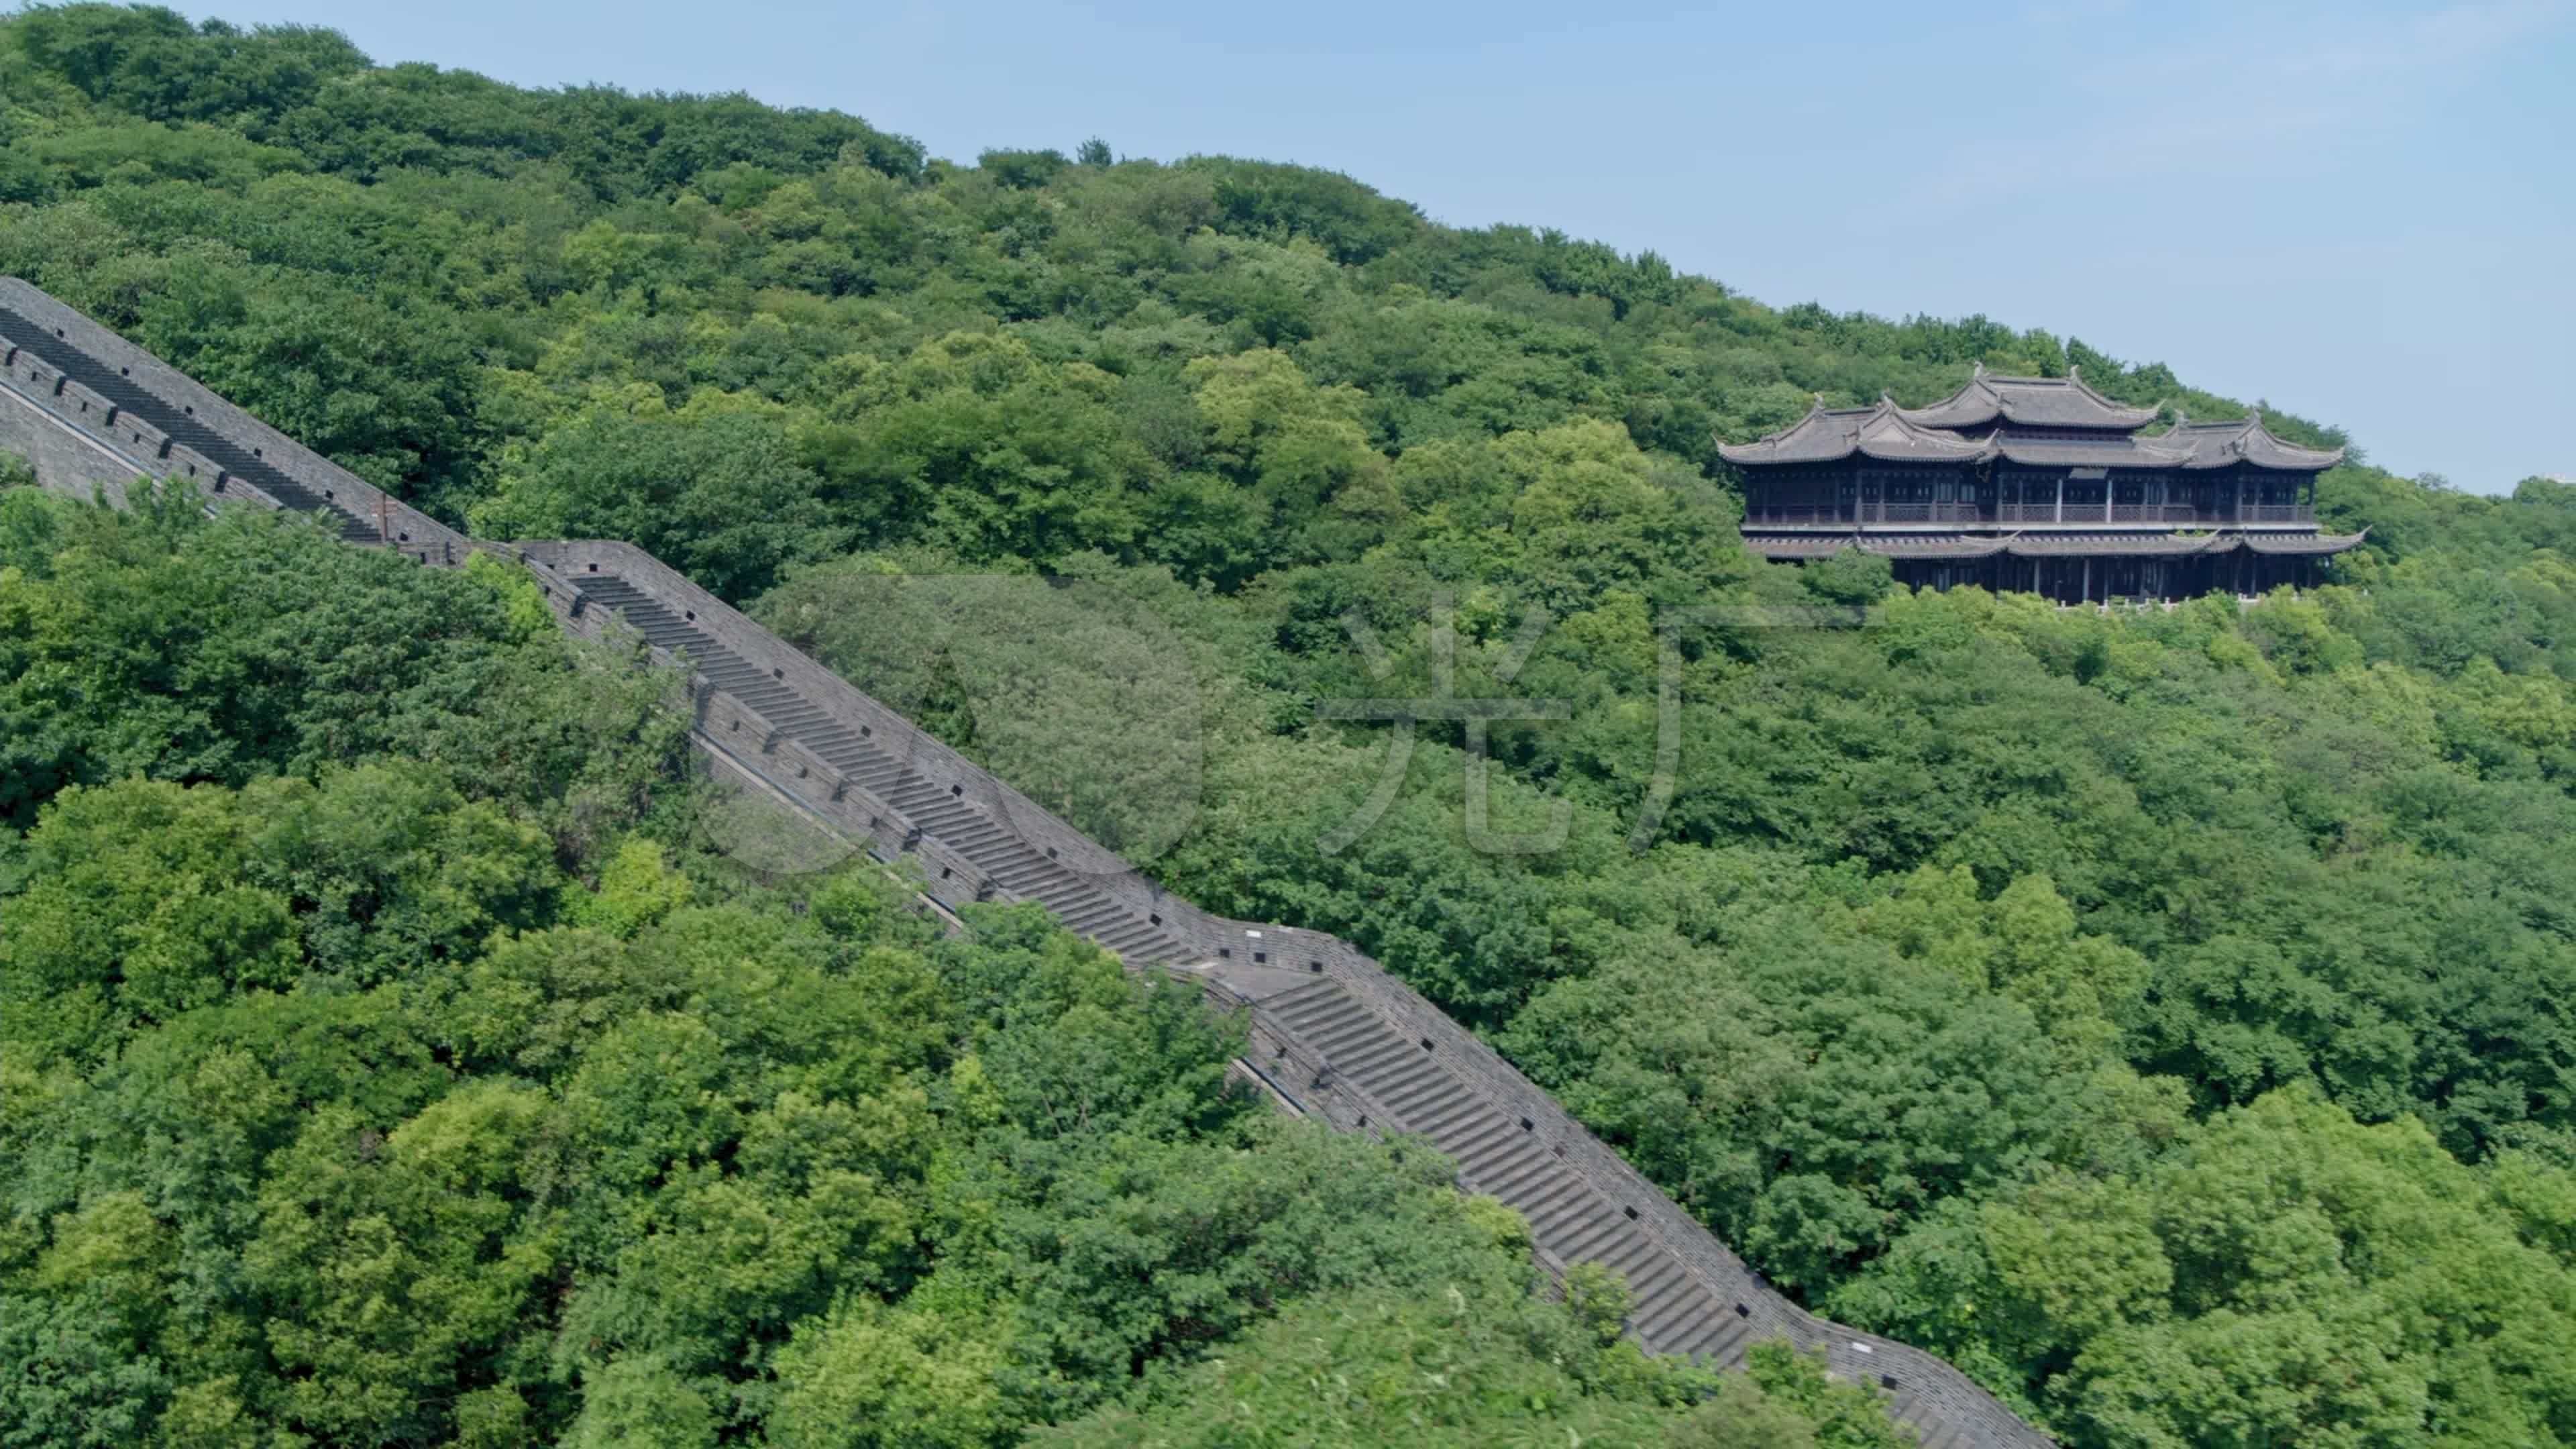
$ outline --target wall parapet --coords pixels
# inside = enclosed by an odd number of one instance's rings
[[[1947,1419],[1980,1425],[1989,1444],[2046,1444],[2033,1430],[1938,1356],[1814,1316],[1781,1294],[1677,1202],[1477,1036],[1339,935],[1209,913],[1167,890],[1064,820],[792,645],[640,548],[617,541],[547,541],[522,547],[577,586],[591,569],[628,579],[687,612],[692,623],[846,724],[864,724],[916,774],[963,789],[1038,846],[1055,846],[1057,860],[1091,873],[1093,884],[1193,946],[1205,963],[1255,964],[1332,977],[1407,1032],[1439,1041],[1444,1060],[1511,1116],[1528,1116],[1543,1141],[1609,1200],[1635,1210],[1637,1223],[1681,1261],[1717,1305],[1735,1305],[1756,1329],[1822,1355],[1837,1374],[1938,1405]],[[1361,1122],[1402,1122],[1342,1077],[1338,1093],[1314,1093],[1307,1107],[1345,1130]],[[1273,1052],[1287,1043],[1294,1061],[1304,1049],[1265,1025],[1255,1002],[1255,1037]],[[1325,1063],[1303,1056],[1309,1076]]]
[[[1816,1317],[1786,1298],[1688,1212],[1483,1041],[1351,943],[1326,932],[1218,916],[1174,894],[1028,797],[640,548],[617,541],[546,541],[517,546],[575,586],[592,571],[629,579],[849,728],[863,724],[913,772],[942,785],[954,785],[1070,868],[1085,870],[1096,888],[1193,946],[1203,963],[1265,966],[1336,978],[1380,1015],[1441,1045],[1443,1060],[1508,1115],[1531,1119],[1541,1139],[1607,1200],[1632,1210],[1640,1227],[1678,1259],[1716,1305],[1738,1312],[1760,1333],[1824,1355],[1832,1372],[1936,1406],[1942,1418],[1977,1428],[1981,1444],[2044,1445],[2050,1442],[1938,1356]],[[1342,1076],[1332,1092],[1310,1093],[1303,1106],[1344,1130],[1401,1119]],[[1312,1075],[1328,1065],[1267,1023],[1257,1001],[1252,1001],[1257,1050],[1283,1048]]]
[[[385,545],[433,567],[460,564],[473,546],[464,534],[367,482],[203,387],[191,377],[21,279],[0,276],[0,306],[32,320],[43,333],[0,340],[0,351],[12,354],[12,370],[23,377],[32,359],[45,372],[49,389],[64,375],[62,366],[42,360],[48,344],[63,345],[118,373],[106,383],[125,381],[250,454],[252,458],[371,528],[383,526]],[[54,406],[50,397],[39,400],[56,416],[145,464],[145,476],[190,478],[209,496],[231,495],[277,507],[280,499],[174,439],[164,427],[72,380],[61,388],[69,406]]]

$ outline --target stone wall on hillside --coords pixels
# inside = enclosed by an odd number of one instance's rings
[[[1206,981],[1211,996],[1251,1016],[1248,1063],[1283,1100],[1350,1131],[1398,1118],[1354,1086],[1322,1087],[1334,1067],[1322,1045],[1304,1040],[1261,1001],[1329,977],[1408,1043],[1416,1038],[1454,1080],[1440,1100],[1499,1111],[1602,1199],[1679,1263],[1712,1312],[1825,1355],[1836,1374],[1886,1388],[1934,1449],[2045,1446],[2049,1441],[1948,1364],[1928,1353],[1814,1318],[1768,1286],[1727,1246],[1484,1043],[1349,942],[1319,931],[1219,917],[1175,896],[1097,842],[641,549],[615,541],[479,543],[384,495],[23,282],[0,278],[0,308],[29,319],[48,336],[0,337],[0,446],[32,458],[46,487],[121,500],[134,477],[193,479],[215,499],[268,507],[321,507],[388,520],[384,544],[427,564],[459,565],[477,551],[498,553],[526,568],[567,630],[594,638],[619,636],[624,625],[589,592],[621,581],[685,620],[696,643],[750,667],[736,687],[776,695],[770,680],[795,695],[779,707],[827,720],[895,759],[938,799],[959,801],[1010,830],[1108,906],[1145,919],[1188,947],[1175,972]],[[915,858],[931,899],[950,907],[1006,892],[1006,885],[747,702],[698,674],[688,681],[694,740],[723,767],[879,858]],[[214,456],[238,451],[276,466],[269,493],[227,476]],[[71,377],[82,369],[108,392],[128,391],[126,407]],[[185,448],[153,416],[203,449]]]

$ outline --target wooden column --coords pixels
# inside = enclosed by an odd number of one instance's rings
[[[2064,512],[2066,475],[2062,472],[2057,476],[2054,521],[2060,523],[2064,522]]]

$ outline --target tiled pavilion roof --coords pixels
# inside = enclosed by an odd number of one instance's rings
[[[1998,422],[2041,427],[2133,430],[2156,420],[2157,408],[2124,406],[2100,394],[2082,381],[2079,370],[2071,368],[2065,378],[2014,377],[1986,373],[1980,362],[1966,385],[1948,399],[1920,408],[1902,410],[1907,420],[1921,426],[1959,430],[1982,428]]]
[[[2268,432],[2258,412],[2243,419],[2210,423],[2179,421],[2166,433],[2148,441],[2186,452],[2181,467],[2192,470],[2223,468],[2241,462],[2265,469],[2312,472],[2336,466],[2345,457],[2345,449],[2317,450],[2286,443]]]
[[[1868,408],[1826,409],[1819,397],[1815,406],[1797,422],[1758,441],[1742,445],[1719,444],[1720,455],[1733,464],[1764,464],[1837,461],[1859,454],[1884,461],[1913,462],[1972,461],[1988,456],[1985,444],[1941,429],[1917,425],[1887,398]]]

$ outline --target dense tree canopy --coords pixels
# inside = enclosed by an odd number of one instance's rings
[[[710,849],[702,798],[672,754],[681,719],[660,676],[562,637],[506,570],[436,573],[351,549],[295,519],[200,516],[190,499],[130,516],[17,490],[0,493],[0,634],[16,811],[0,832],[0,1436],[10,1445],[533,1444],[1005,1445],[1044,1425],[1068,1443],[1125,1442],[1138,1419],[1192,1423],[1233,1363],[1313,1353],[1309,1323],[1398,1323],[1329,1349],[1331,1370],[1375,1386],[1414,1376],[1420,1335],[1472,1320],[1451,1444],[1618,1424],[1630,1441],[1693,1444],[1738,1423],[1782,1446],[1895,1449],[1872,1400],[1784,1357],[1743,1381],[1647,1360],[1617,1339],[1619,1285],[1541,1296],[1523,1224],[1507,1207],[1460,1196],[1437,1155],[1278,1118],[1226,1076],[1241,1030],[1188,987],[1139,980],[1029,907],[977,909],[969,935],[942,935],[873,864],[770,882]],[[1409,1399],[1349,1404],[1352,1442],[1395,1442]],[[278,639],[290,617],[328,601],[343,652]],[[415,653],[354,627],[368,617],[413,621]]]
[[[1211,908],[1342,932],[1473,1025],[1785,1287],[1825,1311],[1935,1347],[2076,1446],[2576,1443],[2576,1391],[2548,1351],[2576,1326],[2576,851],[2576,486],[2537,479],[2490,498],[2348,462],[2321,480],[2323,515],[2371,539],[2312,594],[2110,615],[1973,592],[1915,596],[1857,555],[1795,571],[1748,560],[1712,435],[1743,438],[1828,402],[1944,395],[1977,360],[2211,418],[2244,406],[2038,329],[1778,307],[1551,230],[1446,228],[1344,176],[1232,158],[1120,159],[1104,141],[946,162],[848,116],[373,65],[335,36],[80,4],[0,22],[0,271],[29,276],[364,474],[485,533],[630,538],[730,597]],[[197,523],[183,504],[122,520],[17,495],[0,512],[0,1181],[0,1315],[25,1442],[860,1442],[898,1420],[922,1443],[1256,1442],[1252,1423],[1348,1442],[1858,1442],[1798,1365],[1718,1388],[1583,1346],[1585,1311],[1531,1301],[1526,1258],[1412,1156],[1262,1126],[1217,1084],[1222,1037],[1032,921],[1000,914],[970,942],[934,942],[866,887],[771,889],[705,859],[658,681],[622,657],[564,647],[501,572],[429,577],[292,527]],[[1484,721],[1350,722],[1317,704],[1457,695],[1555,704]],[[1323,1365],[1440,1363],[1441,1383],[1349,1372],[1319,1399]],[[2285,437],[2342,444],[2339,430],[2266,411]]]

